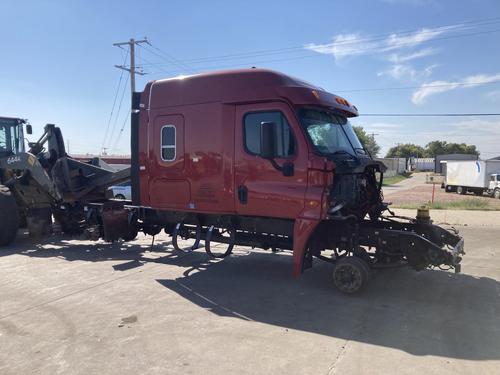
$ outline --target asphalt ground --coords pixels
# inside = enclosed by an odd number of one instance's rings
[[[131,243],[106,244],[55,237],[41,244],[33,244],[25,234],[13,246],[0,252],[0,374],[329,374],[500,374],[500,236],[498,228],[466,226],[460,228],[466,242],[466,251],[461,274],[435,270],[416,272],[406,269],[395,269],[376,272],[366,290],[355,296],[342,295],[333,288],[331,281],[331,265],[315,261],[314,267],[298,279],[291,278],[292,262],[289,253],[274,253],[237,248],[233,255],[221,261],[210,261],[202,248],[190,254],[174,252],[167,235],[159,236],[151,247],[151,237],[142,237]]]

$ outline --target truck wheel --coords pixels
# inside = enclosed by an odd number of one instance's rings
[[[500,189],[495,189],[494,194],[493,192],[493,197],[496,199],[500,199]]]
[[[446,185],[445,188],[445,192],[449,193],[453,191],[453,187],[449,185]]]
[[[194,243],[190,246],[185,247],[181,248],[178,244],[178,237],[185,238],[183,239],[193,238],[192,234],[193,226],[187,226],[182,223],[177,223],[172,233],[172,244],[175,250],[185,252],[190,252],[199,248],[199,245],[201,237],[201,226],[198,222],[195,227],[196,232],[194,236]]]
[[[231,254],[232,251],[235,244],[235,231],[232,229],[215,229],[213,225],[208,228],[206,236],[205,245],[205,249],[207,253],[210,257],[217,258],[224,258]],[[211,241],[214,235],[220,236],[221,237],[225,237],[227,241],[227,247],[225,250],[221,249],[221,250],[215,248],[211,246]]]
[[[370,275],[369,267],[363,259],[353,256],[347,256],[339,259],[335,264],[333,272],[333,281],[336,288],[340,291],[347,294],[352,294],[361,291],[366,285]]]
[[[465,187],[459,186],[458,186],[456,190],[457,194],[464,195],[467,193],[467,189]]]
[[[11,192],[6,186],[0,185],[0,246],[6,246],[13,242],[16,236],[19,226],[19,216],[17,204],[14,197]]]
[[[138,230],[137,227],[131,225],[128,230],[127,234],[122,237],[123,241],[128,242],[135,240],[138,234]]]
[[[30,237],[35,239],[39,239],[49,235],[52,233],[52,212],[50,206],[45,208],[41,208],[29,209],[27,217],[27,226]]]

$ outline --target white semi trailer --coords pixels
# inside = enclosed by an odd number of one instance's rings
[[[445,181],[444,185],[446,192],[456,192],[459,194],[466,194],[470,192],[478,195],[482,195],[486,192],[490,196],[500,199],[500,160],[471,160],[469,161],[447,161]]]

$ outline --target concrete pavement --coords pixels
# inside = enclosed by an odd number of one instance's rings
[[[143,237],[133,243],[115,245],[57,238],[41,245],[31,244],[25,236],[12,248],[0,254],[0,374],[349,374],[443,374],[500,374],[500,282],[499,237],[497,228],[466,227],[461,229],[466,239],[466,254],[461,275],[440,271],[415,272],[403,269],[379,271],[363,294],[352,296],[340,295],[330,284],[330,265],[315,262],[315,267],[298,280],[291,279],[291,257],[287,255],[238,248],[234,255],[222,261],[209,261],[202,249],[190,254],[174,254],[167,236],[158,238],[152,249],[151,239]]]
[[[383,186],[383,192],[384,196],[388,196],[394,193],[411,189],[417,186],[421,185],[425,185],[426,181],[426,177],[427,173],[423,172],[413,173],[409,178],[403,180],[396,184],[385,186]]]

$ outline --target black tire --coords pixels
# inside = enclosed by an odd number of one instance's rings
[[[494,190],[493,197],[496,199],[500,199],[500,188],[499,190],[498,188]]]
[[[448,185],[446,185],[445,188],[445,192],[450,193],[454,191],[452,190],[454,190],[452,186]]]
[[[19,228],[23,229],[27,228],[27,222],[26,213],[23,211],[19,211]]]
[[[126,242],[127,242],[135,240],[138,234],[138,230],[136,226],[130,226],[127,234],[121,238]]]
[[[27,217],[27,226],[29,234],[33,239],[38,240],[51,234],[52,232],[52,213],[50,207],[42,208],[29,209]]]
[[[185,225],[182,223],[177,223],[172,233],[172,244],[174,248],[177,251],[186,252],[191,252],[199,248],[199,244],[201,239],[201,226],[198,222],[196,225],[196,232],[195,241],[192,246],[191,246],[184,248],[179,247],[178,242],[178,236],[182,236],[183,230]]]
[[[19,226],[19,216],[17,204],[14,197],[11,192],[6,186],[0,185],[0,246],[6,246],[12,243],[16,237]]]
[[[456,190],[457,194],[464,195],[467,193],[467,189],[465,187],[459,186],[458,186]]]
[[[371,270],[370,265],[372,264],[372,260],[370,257],[369,253],[364,248],[360,247],[353,255],[363,261],[362,264],[365,268],[366,272],[368,275],[368,281],[371,277]]]
[[[339,259],[336,263],[333,270],[333,281],[336,288],[341,292],[347,294],[353,294],[359,292],[365,288],[370,277],[370,269],[367,263],[360,258],[353,256],[347,256]]]
[[[215,258],[224,258],[231,254],[234,247],[235,241],[235,231],[232,229],[223,229],[229,236],[229,243],[226,249],[222,252],[216,252],[212,249],[211,245],[211,241],[215,230],[218,230],[213,225],[208,228],[205,241],[205,248],[206,252],[210,257]]]

